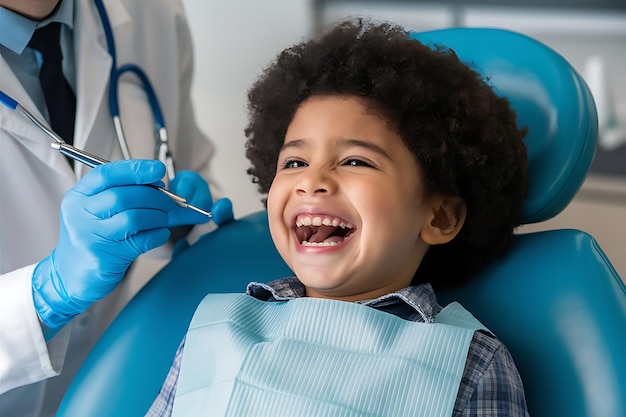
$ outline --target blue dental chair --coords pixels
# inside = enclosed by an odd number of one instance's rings
[[[522,376],[531,417],[626,417],[626,287],[592,237],[578,230],[555,230],[517,235],[512,251],[489,267],[465,287],[438,295],[441,304],[457,299],[501,339],[510,350]],[[236,220],[207,235],[178,255],[145,286],[112,323],[81,368],[62,403],[58,416],[143,416],[157,394],[196,307],[207,292],[242,292],[249,281],[265,281],[291,274],[271,243],[265,212],[258,212]],[[508,98],[517,112],[520,126],[529,126],[526,142],[529,153],[529,196],[524,209],[524,224],[537,223],[554,217],[568,205],[582,184],[594,154],[598,130],[595,104],[584,81],[563,58],[550,48],[521,34],[495,29],[458,28],[414,34],[415,38],[427,44],[441,44],[452,48],[462,60],[473,65],[488,77],[498,93]]]

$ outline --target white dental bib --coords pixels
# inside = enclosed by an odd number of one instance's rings
[[[472,337],[475,331],[485,327],[457,303],[450,304],[437,315],[434,323],[427,324],[408,321],[360,304],[316,298],[299,298],[284,302],[264,302],[244,294],[211,294],[204,299],[196,311],[187,334],[174,406],[173,416],[273,416],[331,416],[336,417],[359,416],[398,416],[451,417]]]

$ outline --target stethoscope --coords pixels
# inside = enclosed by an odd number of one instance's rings
[[[159,142],[156,148],[156,158],[165,164],[167,168],[167,176],[170,181],[174,178],[175,174],[173,159],[168,144],[168,138],[162,113],[156,94],[145,72],[135,64],[126,64],[117,68],[115,44],[109,19],[103,4],[101,0],[94,0],[102,21],[106,38],[108,51],[112,59],[112,63],[109,90],[109,102],[111,115],[113,119],[117,136],[124,159],[131,159],[124,133],[119,113],[118,89],[119,79],[124,72],[133,72],[140,79],[147,94],[154,118]],[[67,157],[93,168],[109,162],[109,161],[68,144],[45,123],[7,94],[0,90],[0,103],[12,110],[20,112],[41,130],[54,140],[51,147]],[[212,213],[189,204],[184,197],[179,196],[160,186],[148,185],[164,193],[174,200],[178,205],[191,209],[212,218]]]
[[[117,137],[124,159],[131,159],[130,153],[124,132],[120,116],[118,93],[119,80],[122,75],[127,72],[131,72],[135,74],[141,82],[144,89],[148,97],[148,101],[154,117],[155,125],[158,141],[155,147],[155,157],[166,165],[168,178],[171,182],[175,175],[175,170],[173,158],[169,146],[168,137],[164,119],[158,99],[154,89],[146,73],[138,66],[134,64],[125,64],[118,67],[117,60],[115,42],[109,18],[104,6],[102,0],[94,0],[104,29],[108,52],[112,60],[109,85],[109,105],[111,116],[113,120]]]

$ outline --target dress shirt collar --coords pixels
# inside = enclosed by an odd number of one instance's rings
[[[0,7],[0,26],[2,29],[0,32],[0,44],[19,55],[23,52],[36,29],[44,26],[51,22],[59,22],[65,25],[71,29],[73,28],[74,4],[74,0],[61,0],[59,5],[52,15],[41,21],[32,20],[26,17],[12,11],[4,7]]]
[[[423,284],[416,286],[410,286],[395,292],[370,300],[359,301],[359,303],[393,314],[407,320],[429,323],[433,323],[435,315],[439,313],[442,308],[438,303],[435,295],[430,284]],[[247,287],[246,293],[262,301],[285,301],[306,296],[305,287],[296,277],[289,277],[266,283],[251,282]]]

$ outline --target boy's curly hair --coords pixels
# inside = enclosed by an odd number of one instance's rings
[[[510,243],[514,228],[520,224],[522,204],[526,194],[527,153],[523,140],[526,132],[517,128],[516,117],[507,100],[498,96],[482,76],[460,61],[452,50],[441,46],[433,49],[409,37],[409,33],[402,28],[389,23],[375,24],[361,20],[343,22],[321,37],[303,42],[283,51],[250,89],[248,96],[249,123],[245,131],[247,137],[246,154],[252,165],[248,170],[261,193],[267,193],[275,175],[278,155],[288,127],[299,105],[313,95],[359,96],[374,104],[373,110],[380,113],[400,135],[422,169],[428,192],[461,197],[467,206],[467,215],[460,233],[450,243],[430,247],[413,280],[413,284],[429,282],[437,289],[454,287],[466,281],[489,262],[503,253]]]

